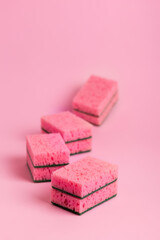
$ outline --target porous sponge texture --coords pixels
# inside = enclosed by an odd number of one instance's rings
[[[92,136],[92,125],[80,118],[74,114],[68,111],[64,112],[62,112],[55,114],[47,116],[42,117],[41,120],[41,127],[46,131],[54,133],[59,132],[63,138],[65,142],[71,141],[79,139],[88,138],[86,137]]]
[[[94,193],[83,199],[79,199],[77,198],[61,192],[55,189],[52,189],[51,192],[51,202],[55,203],[61,206],[69,209],[75,212],[82,213],[91,208],[112,197],[117,194],[117,181],[113,183]]]
[[[78,109],[78,110],[99,116],[110,101],[113,96],[114,95],[115,95],[118,90],[118,85],[116,81],[110,80],[95,76],[91,76],[81,89],[79,91],[74,98],[72,103],[73,109]]]
[[[109,103],[105,109],[99,117],[96,117],[80,112],[73,109],[74,114],[75,114],[80,117],[93,124],[99,126],[103,123],[104,120],[108,115],[113,107],[116,103],[118,99],[118,94],[116,94]]]
[[[52,186],[77,196],[82,197],[83,197],[102,187],[118,178],[118,169],[117,165],[111,164],[101,160],[88,156],[84,158],[67,166],[64,167],[53,173],[51,178],[52,182]]]
[[[69,163],[69,158],[70,154],[69,150],[65,144],[64,141],[59,133],[54,133],[56,134],[40,134],[32,135],[28,136],[26,140],[27,150],[28,151],[31,158],[34,166],[40,166],[51,165],[56,164],[54,165],[60,164]]]
[[[70,152],[70,154],[74,154],[84,152],[91,150],[92,146],[92,138],[90,138],[88,139],[79,141],[68,143],[66,145],[68,148]]]
[[[27,163],[32,175],[33,180],[36,181],[47,181],[51,180],[51,176],[52,172],[53,172],[61,168],[60,166],[54,167],[48,167],[38,168],[34,168],[32,163],[27,153]]]

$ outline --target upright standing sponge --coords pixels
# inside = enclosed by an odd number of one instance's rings
[[[51,133],[59,132],[63,138],[66,144],[70,151],[71,155],[79,153],[87,152],[91,150],[92,142],[92,125],[80,118],[74,114],[68,111],[64,112],[63,112],[52,115],[42,117],[41,120],[41,127],[44,132]]]
[[[51,180],[52,187],[51,194],[51,201],[53,204],[80,215],[98,205],[116,196],[117,192],[117,188],[118,168],[117,166],[95,158],[89,156],[62,168],[52,173]]]
[[[94,76],[91,76],[89,79],[79,91],[75,97],[74,97],[72,105],[73,107],[73,112],[78,116],[79,116],[95,125],[101,125],[101,124],[109,113],[112,108],[117,101],[118,99],[118,87],[117,82]]]
[[[69,151],[64,142],[64,141],[59,133],[54,133],[56,134],[42,134],[32,135],[28,136],[26,140],[27,156],[27,163],[30,170],[34,182],[39,182],[50,181],[51,179],[51,174],[52,172],[69,163],[69,155],[70,155]]]

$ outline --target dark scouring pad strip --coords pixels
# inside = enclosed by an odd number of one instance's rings
[[[44,182],[49,182],[52,181],[48,179],[40,180],[34,180],[32,173],[28,164],[27,162],[27,166],[31,175],[33,182],[37,183]]]
[[[69,143],[80,141],[86,140],[92,138],[92,136],[90,136],[85,138],[73,140],[71,141],[67,141],[65,142],[66,144]]]
[[[85,138],[79,139],[68,141],[65,142],[66,144],[69,143],[80,141],[85,140],[92,138],[92,136],[90,136]],[[41,128],[44,132],[48,133],[52,133],[50,132],[49,132],[43,128]]]
[[[117,194],[113,195],[112,197],[108,198],[101,202],[88,209],[81,213],[74,211],[68,208],[62,206],[56,203],[52,202],[50,202],[54,205],[66,210],[75,214],[80,215],[81,215],[88,211],[101,204],[115,197]]]
[[[27,153],[31,161],[34,168],[38,168],[51,167],[55,167],[68,165],[70,163],[58,164],[46,165],[36,166],[34,165],[31,157],[27,148]]]
[[[97,127],[101,126],[104,121],[106,120],[110,113],[107,115],[108,116],[103,119],[103,120],[100,124],[96,124],[92,122],[87,120],[89,122],[93,125]],[[117,102],[116,101],[113,105],[113,106],[116,105]]]
[[[92,150],[85,150],[87,151],[82,151],[74,153],[71,153],[70,156],[78,154],[90,152]]]
[[[77,109],[72,109],[74,110],[81,113],[91,116],[98,118],[99,117],[103,114],[109,105],[112,101],[113,99],[118,93],[116,92],[112,97],[101,113],[98,115],[97,115],[90,113]]]
[[[118,180],[116,179],[112,181],[113,182],[108,183],[101,187],[95,190],[88,194],[83,197],[78,196],[68,192],[64,190],[62,190],[53,186],[52,187],[52,188],[57,190],[61,192],[72,196],[80,199],[83,199],[96,192],[111,184],[115,182],[116,181]]]
[[[44,132],[48,133],[52,133],[50,132],[49,132],[43,128],[41,128]]]

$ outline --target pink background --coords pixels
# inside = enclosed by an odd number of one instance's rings
[[[19,240],[30,239],[90,239],[94,240],[119,239],[160,239],[159,221],[160,217],[160,102],[160,10],[160,0],[149,0],[115,0],[111,1],[99,0],[69,1],[42,0],[12,1],[0,1],[0,115],[0,189],[1,193],[0,202],[0,239],[5,240],[15,239]],[[40,116],[71,108],[72,99],[77,90],[91,74],[103,76],[117,80],[119,84],[120,94],[120,100],[110,115],[101,127],[94,127],[94,133],[93,150],[91,155],[119,165],[119,193],[116,198],[81,216],[77,216],[53,206],[50,203],[50,183],[35,184],[31,182],[31,178],[25,163],[25,135],[40,132]],[[81,158],[86,154],[72,157],[71,161]]]

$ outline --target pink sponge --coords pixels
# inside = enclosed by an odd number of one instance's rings
[[[59,132],[63,138],[66,144],[69,149],[71,154],[73,154],[90,151],[91,150],[92,142],[92,127],[89,123],[70,112],[66,111],[67,112],[63,112],[47,116],[42,117],[41,120],[41,126],[42,130],[48,133],[54,133]]]
[[[58,167],[66,165],[69,163],[69,151],[59,133],[54,133],[56,134],[42,134],[32,135],[28,136],[26,140],[27,154],[27,162],[32,174],[33,180],[38,181],[47,181],[51,179],[51,174],[52,170],[56,170],[57,168]]]
[[[92,142],[92,138],[87,138],[89,139],[80,140],[66,143],[67,146],[70,151],[70,155],[73,155],[77,153],[81,153],[88,152],[91,150]]]
[[[61,168],[62,166],[46,167],[37,167],[39,168],[34,167],[34,166],[28,154],[27,155],[27,161],[28,167],[31,173],[32,178],[34,182],[46,182],[51,181],[51,174],[52,172],[57,170]]]
[[[91,195],[90,195],[83,199],[79,199],[70,195],[67,194],[54,189],[51,190],[51,200],[53,204],[67,210],[79,215],[80,215],[88,211],[104,202],[105,202],[116,196],[117,192],[117,182],[118,181],[112,183],[112,184],[105,187],[99,191],[95,192]]]
[[[101,125],[105,118],[109,113],[112,108],[117,101],[118,99],[118,87],[117,82],[94,76],[91,76],[89,79],[80,90],[74,98],[72,104],[73,108],[73,112],[80,117],[81,117],[95,125]]]
[[[117,194],[117,188],[118,168],[117,166],[95,158],[89,156],[80,160],[58,170],[52,173],[51,182],[52,180],[52,187],[51,200],[53,204],[60,206],[76,213],[81,214],[107,200],[113,197]]]

